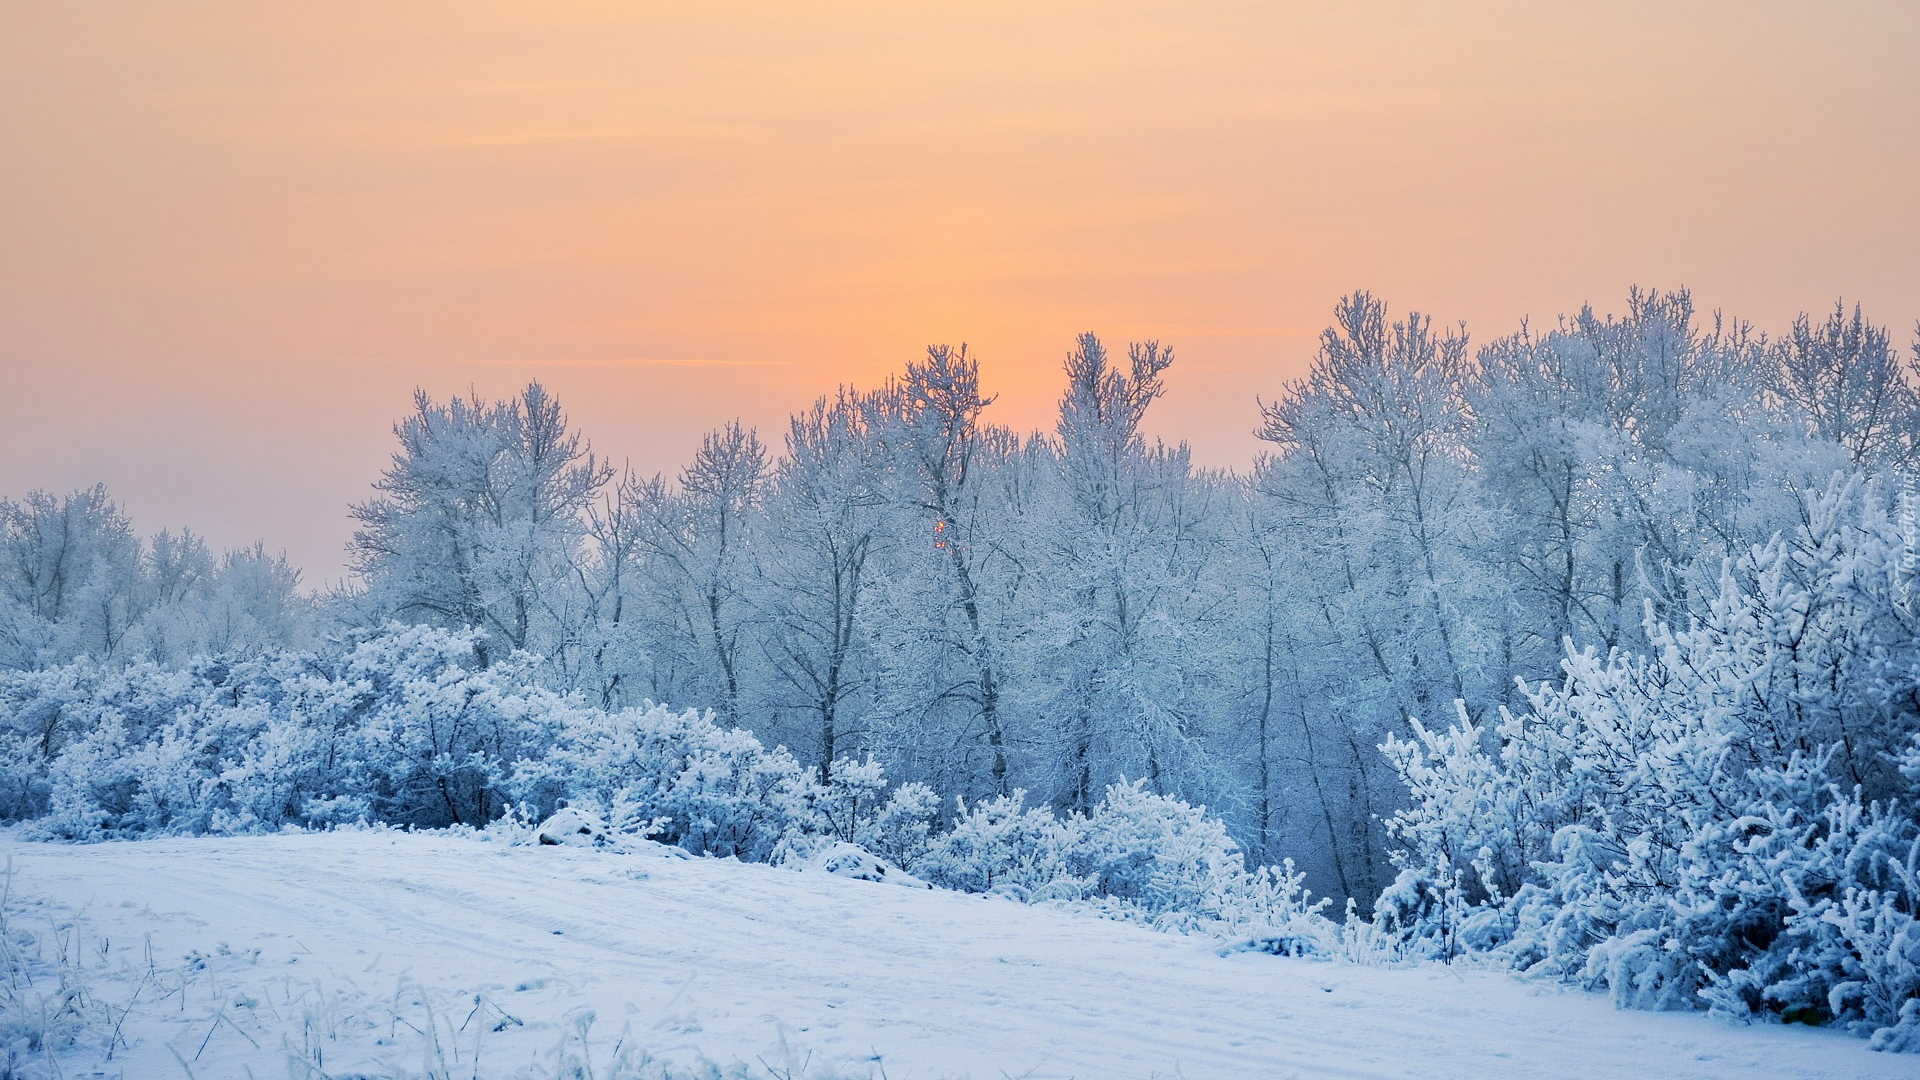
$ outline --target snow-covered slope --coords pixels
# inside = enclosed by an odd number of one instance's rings
[[[553,1076],[563,1058],[590,1055],[595,1080],[609,1080],[614,1059],[638,1046],[679,1074],[704,1059],[760,1077],[1202,1078],[1913,1077],[1914,1058],[1870,1053],[1861,1042],[1832,1032],[1728,1024],[1701,1016],[1615,1012],[1602,998],[1482,971],[1372,968],[1220,951],[1215,943],[997,899],[911,889],[763,866],[551,847],[513,847],[444,835],[348,832],[64,847],[0,840],[13,871],[7,931],[37,982],[0,1021],[0,1052],[62,1022],[18,1003],[49,1000],[62,970],[109,1029],[90,1027],[60,1061],[63,1076],[177,1077]],[[124,1045],[104,1057],[115,1020]]]

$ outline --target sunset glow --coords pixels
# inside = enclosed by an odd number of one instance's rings
[[[220,543],[284,546],[315,585],[339,576],[348,508],[378,475],[411,392],[505,394],[535,377],[549,384],[600,451],[646,472],[677,470],[704,431],[738,415],[777,447],[786,415],[843,382],[877,384],[931,342],[969,342],[999,399],[989,416],[1021,429],[1049,426],[1075,333],[1170,342],[1180,359],[1147,426],[1213,466],[1243,465],[1255,450],[1256,403],[1302,371],[1337,296],[1361,287],[1490,339],[1589,302],[1617,310],[1629,285],[1691,286],[1698,301],[1777,331],[1797,312],[1857,300],[1905,346],[1920,315],[1920,5],[1412,3],[687,4],[595,3],[3,3],[0,25],[0,494],[106,482],[145,530],[190,523]]]

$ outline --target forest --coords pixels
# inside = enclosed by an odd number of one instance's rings
[[[1101,902],[1151,920],[1226,919],[1281,953],[1350,949],[1361,936],[1400,957],[1478,958],[1605,989],[1619,1004],[1847,1025],[1887,1049],[1920,1050],[1920,623],[1914,609],[1920,350],[1841,302],[1771,332],[1696,310],[1688,292],[1633,291],[1620,314],[1578,313],[1483,342],[1363,292],[1341,299],[1305,376],[1260,392],[1263,454],[1240,470],[1209,470],[1144,431],[1176,357],[1164,343],[1072,342],[1052,431],[1022,433],[994,424],[974,353],[936,345],[879,387],[839,387],[769,433],[723,423],[675,474],[616,468],[537,381],[509,400],[418,395],[395,425],[392,462],[352,508],[351,583],[317,593],[264,544],[218,554],[192,532],[140,535],[103,487],[0,499],[0,817],[61,841],[355,825],[478,828],[571,805],[697,853],[776,861],[822,837],[857,843],[942,886]]]

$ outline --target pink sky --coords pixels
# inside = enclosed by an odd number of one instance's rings
[[[1361,287],[1491,338],[1590,301],[1617,310],[1629,284],[1693,287],[1697,301],[1778,330],[1798,311],[1858,299],[1905,344],[1920,310],[1920,3],[1184,3],[758,4],[331,2],[323,5],[0,0],[0,496],[106,481],[143,530],[187,524],[225,545],[263,538],[323,581],[339,576],[348,502],[367,495],[413,387],[503,396],[533,376],[549,383],[600,450],[646,471],[677,469],[703,431],[737,415],[777,440],[786,414],[843,381],[874,384],[931,341],[971,341],[1005,424],[1049,427],[1060,359],[1078,331],[1170,341],[1179,357],[1151,429],[1221,466],[1250,458],[1256,404],[1301,372],[1336,296]]]

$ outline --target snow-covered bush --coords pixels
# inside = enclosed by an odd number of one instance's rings
[[[843,759],[834,762],[829,772],[829,782],[824,785],[815,784],[811,791],[815,827],[824,834],[842,842],[852,843],[886,805],[884,769],[880,763],[870,757],[862,761]]]
[[[481,664],[478,633],[396,626],[335,641],[309,652],[201,660],[184,672],[140,664],[119,668],[83,665],[0,676],[0,813],[10,820],[33,819],[39,835],[78,841],[172,833],[241,832],[364,821],[423,827],[488,824],[518,800],[538,819],[566,803],[601,816],[616,832],[657,835],[694,853],[764,859],[790,835],[865,840],[889,858],[912,858],[925,848],[936,818],[927,789],[909,785],[890,800],[876,762],[841,762],[833,784],[822,787],[782,748],[767,748],[748,731],[716,725],[709,715],[651,705],[608,713],[538,686],[533,658],[514,652]]]
[[[1089,815],[1058,815],[1048,808],[1024,806],[1025,792],[961,806],[951,829],[934,837],[922,854],[904,863],[911,871],[938,884],[965,891],[1002,893],[1030,902],[1049,900],[1097,900],[1109,913],[1165,925],[1226,927],[1229,936],[1320,938],[1329,927],[1312,923],[1324,905],[1308,903],[1302,876],[1290,865],[1250,872],[1223,823],[1200,807],[1149,790],[1143,780],[1111,784]]]
[[[1091,895],[1097,885],[1093,875],[1081,869],[1085,819],[1076,817],[1061,819],[1046,807],[1025,807],[1025,792],[1017,790],[1010,795],[981,801],[969,806],[961,800],[952,829],[937,837],[925,853],[906,868],[938,885],[963,891],[1004,893],[1029,902],[1052,899],[1080,899]]]
[[[0,674],[0,820],[20,820],[46,813],[49,793],[48,766],[71,739],[76,724],[70,714],[73,701],[81,695],[81,672],[72,666],[49,670]]]
[[[144,663],[119,668],[85,662],[39,671],[0,673],[0,806],[0,819],[19,820],[45,815],[51,806],[54,761],[101,729],[113,728],[121,741],[141,745],[156,737],[178,712],[200,699],[205,691],[196,675]]]
[[[455,823],[481,824],[498,815],[503,808],[500,792],[516,761],[539,751],[551,738],[567,702],[534,684],[534,658],[514,653],[481,667],[476,652],[477,632],[451,634],[422,626],[386,633],[352,651],[337,682],[366,689],[356,733],[374,783],[374,810],[382,821],[431,827]]]
[[[1224,890],[1219,902],[1218,918],[1223,935],[1244,942],[1249,949],[1285,956],[1298,957],[1318,957],[1332,954],[1341,943],[1340,929],[1323,915],[1331,899],[1313,900],[1305,886],[1305,876],[1289,859],[1279,866],[1262,866],[1238,878],[1232,888]]]
[[[933,789],[923,784],[908,782],[895,788],[885,804],[871,820],[865,822],[856,830],[855,841],[858,845],[902,867],[916,863],[931,846],[940,822],[940,799]]]
[[[1464,875],[1457,872],[1443,878],[1420,868],[1404,868],[1374,902],[1372,930],[1392,944],[1390,959],[1451,961],[1464,950],[1470,922],[1484,937],[1487,931],[1479,921],[1470,919],[1462,883]]]
[[[1875,488],[1857,481],[1836,484],[1808,505],[1805,526],[1723,566],[1701,614],[1681,629],[1648,618],[1648,656],[1568,650],[1563,683],[1525,688],[1531,708],[1484,731],[1465,721],[1440,734],[1414,724],[1412,740],[1389,740],[1384,748],[1413,799],[1390,823],[1405,872],[1376,908],[1380,922],[1403,942],[1436,941],[1495,952],[1516,967],[1586,980],[1630,1008],[1699,1008],[1883,1031],[1878,1045],[1902,1044],[1920,985],[1920,943],[1913,928],[1920,901],[1913,870],[1920,837],[1920,768],[1907,767],[1920,723],[1920,624],[1896,599],[1898,532]]]
[[[1179,914],[1200,917],[1217,917],[1226,894],[1238,884],[1245,873],[1242,855],[1220,819],[1208,816],[1205,809],[1149,790],[1143,780],[1111,785],[1075,834],[1081,847],[1074,861],[1088,868],[1097,893],[1129,902],[1150,915]]]
[[[34,826],[40,834],[73,840],[179,833],[225,833],[277,827],[284,818],[273,804],[294,778],[275,771],[271,721],[260,705],[220,706],[200,703],[182,708],[172,721],[142,740],[122,717],[111,717],[59,756],[51,765],[51,811]]]
[[[5,706],[5,770],[21,785],[8,805],[9,817],[40,817],[41,834],[75,841],[166,833],[239,832],[367,819],[417,826],[485,823],[504,809],[499,790],[513,762],[544,747],[567,707],[565,700],[532,684],[526,659],[512,656],[485,668],[476,665],[472,633],[394,627],[308,652],[200,662],[183,672],[141,664],[119,669],[74,667],[7,677],[0,689]]]
[[[510,784],[515,797],[545,814],[564,802],[597,808],[608,815],[653,820],[653,835],[695,853],[764,861],[787,835],[805,830],[809,819],[811,780],[785,749],[764,747],[750,732],[716,725],[709,714],[650,705],[610,712],[573,706],[558,720],[556,743],[543,755],[521,759]]]

